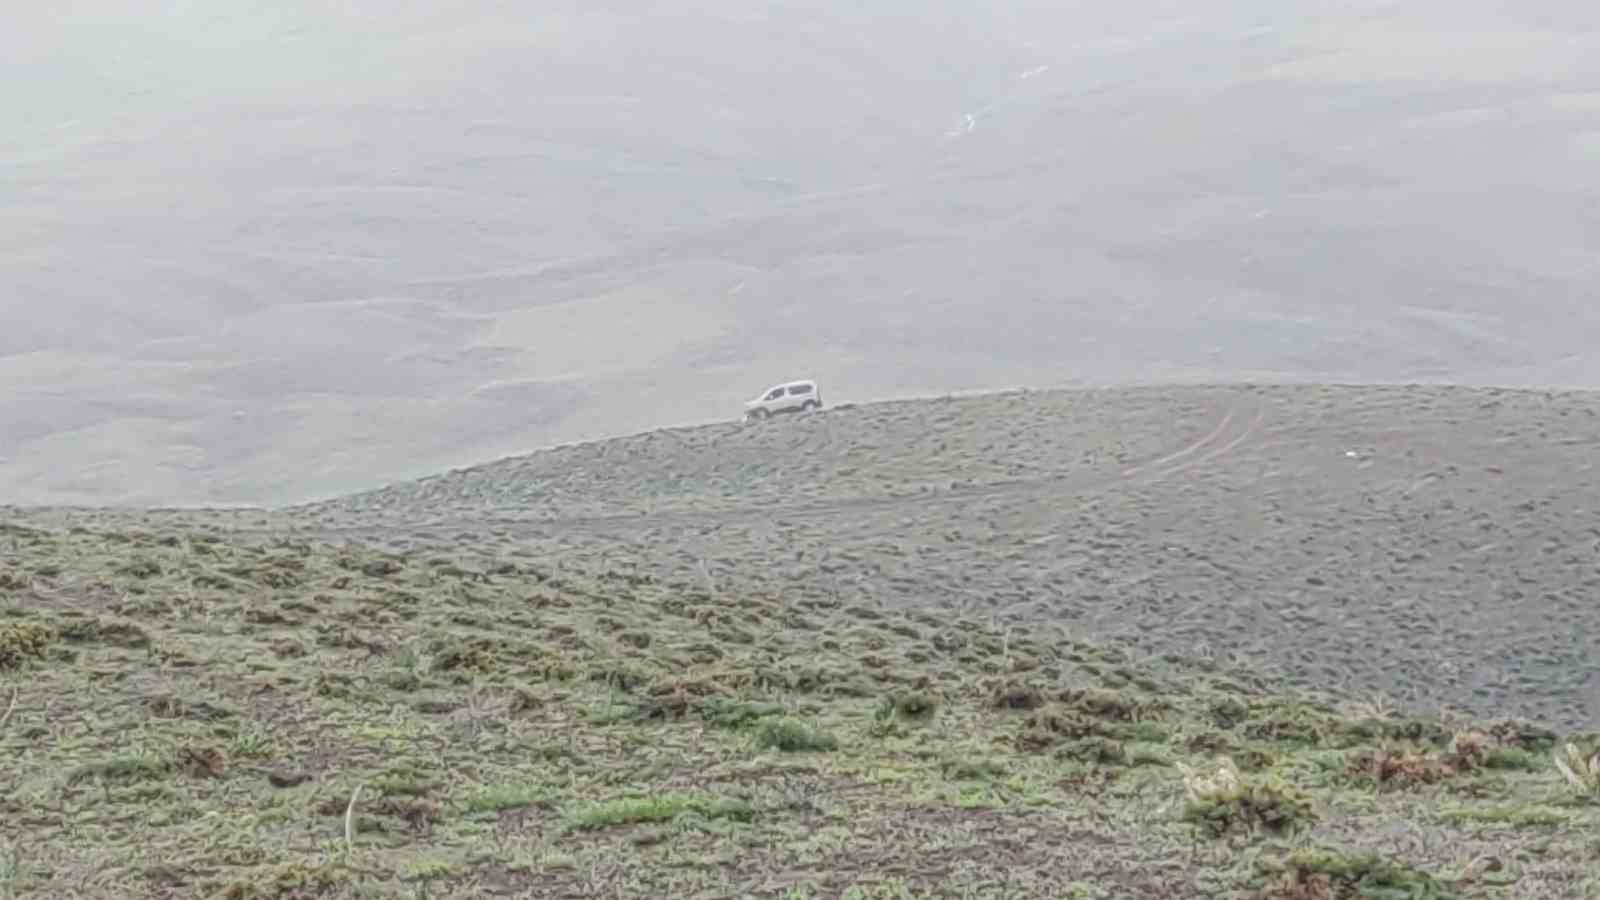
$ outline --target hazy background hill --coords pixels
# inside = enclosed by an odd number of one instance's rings
[[[1585,0],[1358,2],[954,2],[465,2],[195,2],[77,3],[58,11],[10,11],[0,37],[0,308],[0,490],[10,502],[277,503],[354,490],[548,443],[736,415],[738,402],[776,379],[815,374],[835,400],[1010,385],[1252,379],[1600,385],[1600,310],[1600,7]]]

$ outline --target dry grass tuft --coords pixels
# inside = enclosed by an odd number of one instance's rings
[[[18,669],[28,660],[42,658],[50,645],[56,638],[56,632],[47,626],[26,622],[0,625],[0,671]]]
[[[228,882],[219,893],[220,900],[316,900],[341,896],[349,886],[353,877],[352,873],[343,867],[327,864],[311,864],[295,862],[280,865],[254,874],[250,877]]]
[[[1403,789],[1436,784],[1487,768],[1513,768],[1521,765],[1521,747],[1506,746],[1489,732],[1477,728],[1454,731],[1447,747],[1440,752],[1411,744],[1396,744],[1357,752],[1350,757],[1348,773],[1369,780],[1380,788],[1395,787]]]
[[[1044,705],[1047,701],[1045,691],[1038,686],[1011,680],[1007,680],[992,686],[990,693],[990,702],[993,708],[1015,710],[1034,710]]]
[[[206,746],[187,746],[179,749],[177,756],[177,764],[180,769],[191,776],[215,778],[221,778],[227,773],[228,763],[226,754],[218,748]]]
[[[3,730],[10,720],[15,711],[21,695],[20,688],[14,688],[11,695],[10,700],[3,714],[0,714],[0,730]]]
[[[1555,766],[1567,783],[1578,790],[1600,800],[1600,750],[1584,752],[1575,743],[1563,743],[1559,750],[1553,751],[1552,755]]]
[[[1352,756],[1349,765],[1351,775],[1366,776],[1380,788],[1393,786],[1403,788],[1434,784],[1448,777],[1447,770],[1436,755],[1417,748],[1396,746],[1363,751]]]

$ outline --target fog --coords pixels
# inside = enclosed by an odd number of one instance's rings
[[[0,503],[285,504],[562,442],[737,416],[741,402],[776,381],[815,376],[832,402],[1007,387],[1252,380],[1599,386],[1600,284],[1600,4],[1568,0],[997,2],[993,0],[445,2],[63,3],[54,11],[8,11],[0,48],[0,440]]]

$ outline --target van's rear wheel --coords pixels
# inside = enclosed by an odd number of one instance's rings
[[[809,412],[819,408],[819,404],[813,400],[807,400],[801,407],[802,412]]]

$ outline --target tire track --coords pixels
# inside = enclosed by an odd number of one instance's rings
[[[914,495],[867,496],[817,503],[781,504],[702,510],[680,510],[534,519],[487,515],[473,515],[419,522],[378,525],[324,526],[295,530],[324,537],[353,539],[365,536],[387,536],[402,531],[414,538],[447,530],[482,529],[537,536],[554,529],[598,529],[607,527],[730,524],[777,519],[789,523],[825,520],[843,515],[945,507],[1022,494],[1088,495],[1129,486],[1153,484],[1223,459],[1259,435],[1266,416],[1266,404],[1258,398],[1248,396],[1226,408],[1214,429],[1198,440],[1155,459],[1131,466],[1109,477],[1098,473],[1079,473],[983,484]]]
[[[1195,443],[1148,465],[1160,467],[1196,452],[1215,440],[1226,430],[1233,420],[1236,414],[1236,409],[1230,409],[1225,415],[1214,431]],[[1131,478],[1143,470],[1146,466],[1136,466],[1125,470],[1122,475],[1126,478]]]

